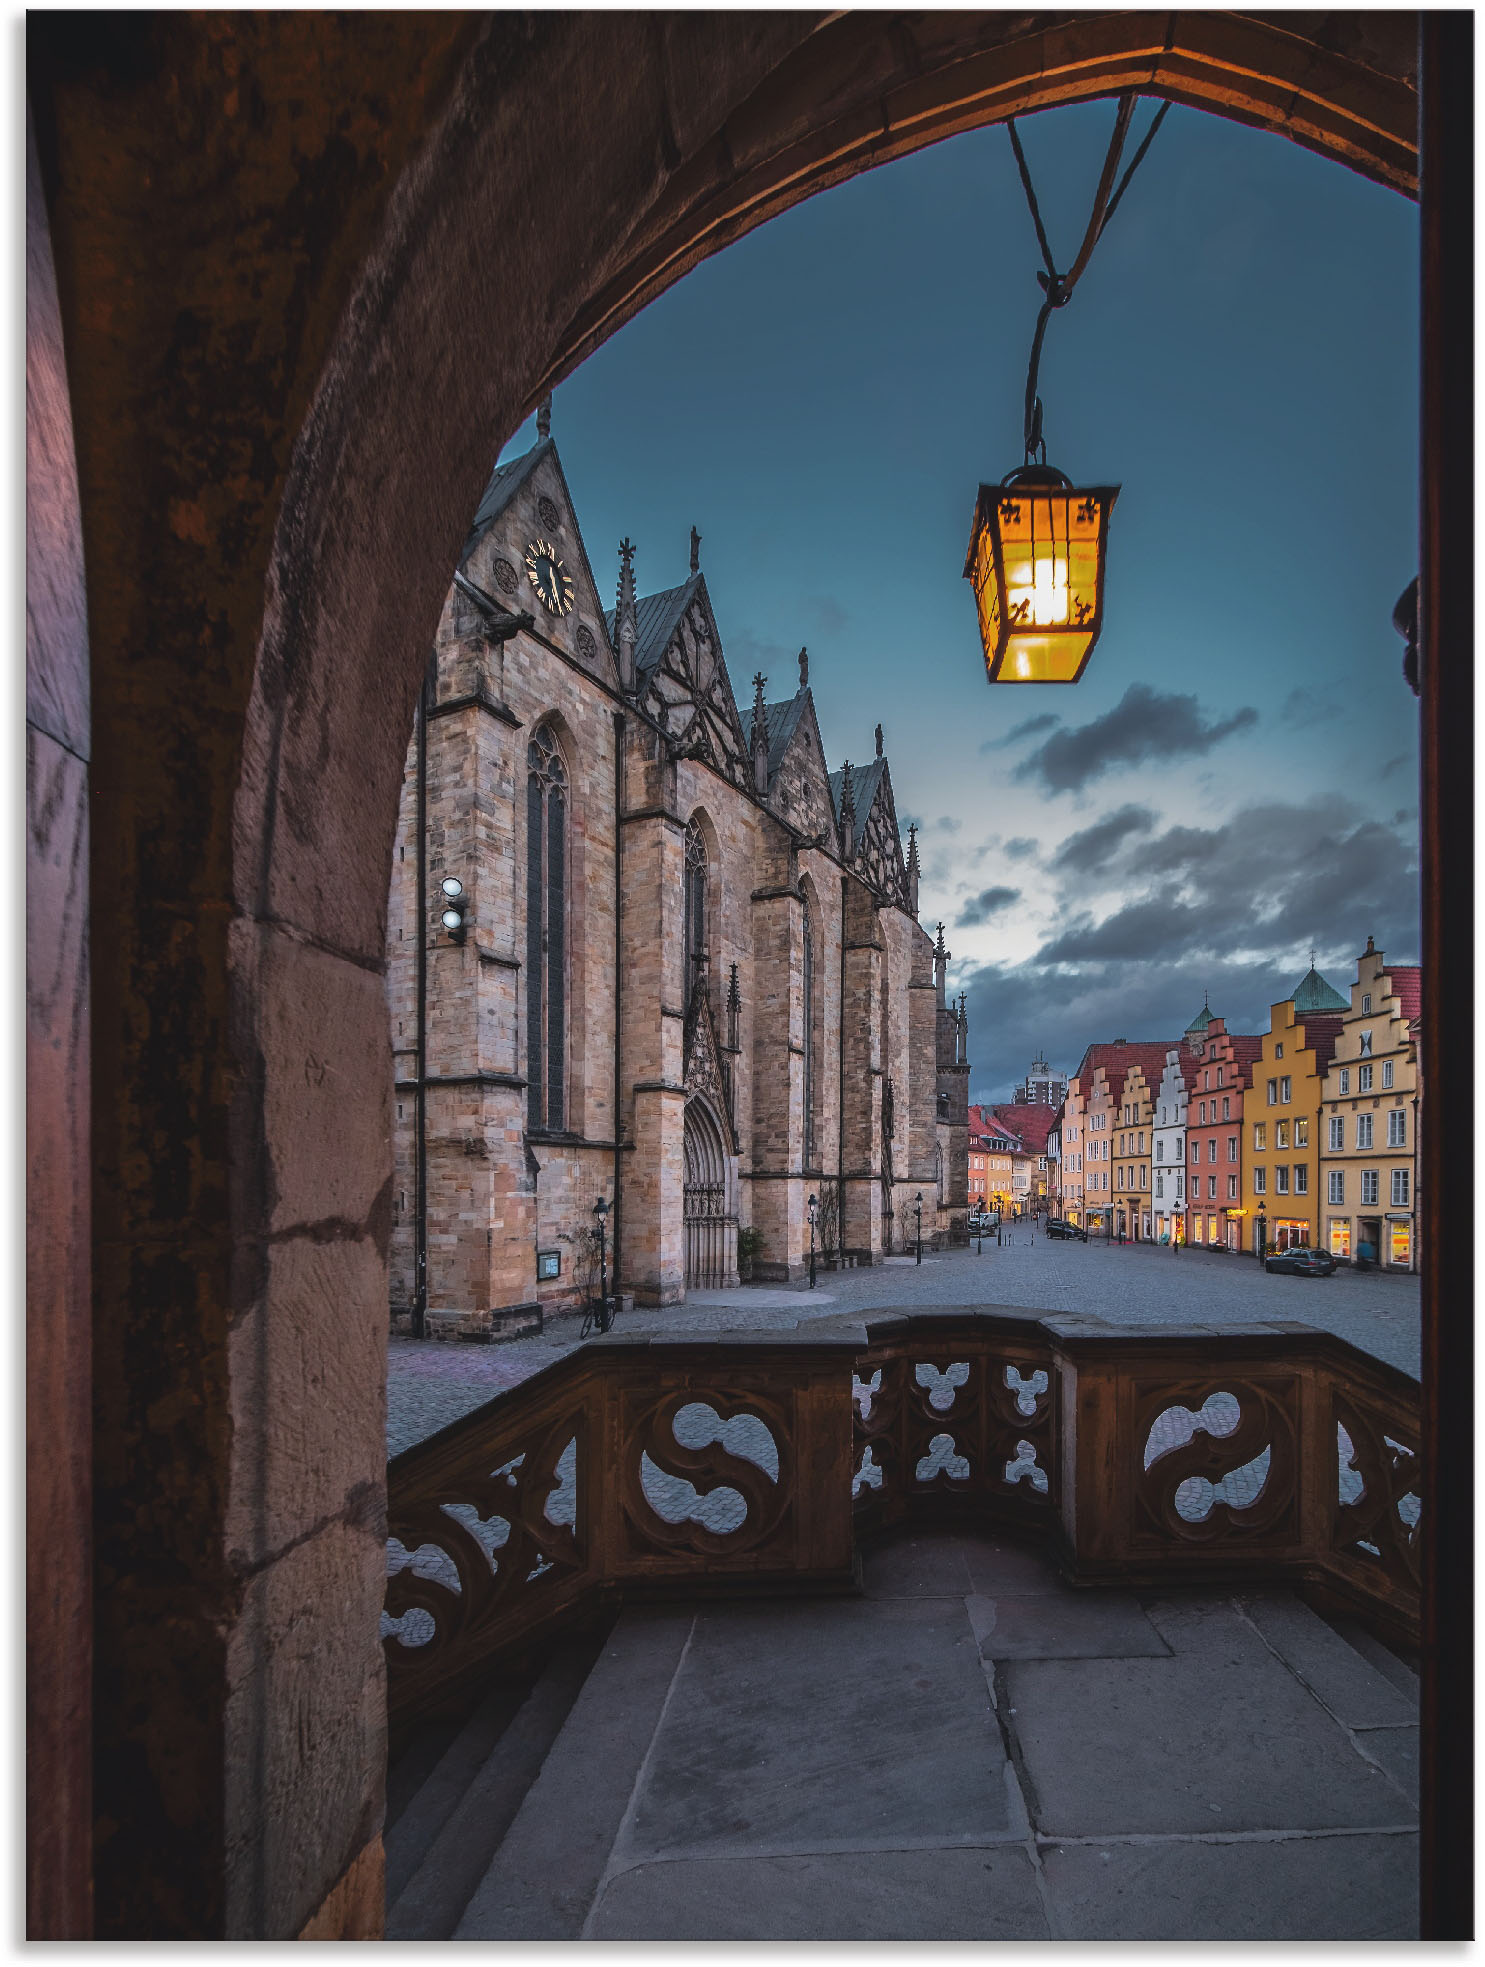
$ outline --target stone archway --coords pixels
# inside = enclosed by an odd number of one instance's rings
[[[704,1098],[695,1095],[686,1102],[683,1120],[685,1277],[686,1289],[721,1289],[737,1281],[737,1222],[735,1174],[719,1121]]]
[[[92,770],[68,796],[92,829],[94,1259],[93,1376],[101,1390],[90,1448],[99,1585],[96,1622],[72,1610],[46,1643],[76,1663],[95,1645],[98,1933],[105,1937],[355,1935],[378,1930],[385,1285],[391,1167],[381,961],[398,785],[426,645],[492,454],[551,384],[693,264],[812,192],[962,129],[1132,86],[1276,131],[1411,194],[1417,179],[1411,15],[1293,16],[1289,24],[1214,14],[1020,15],[155,16],[78,35],[63,15],[33,22],[28,50],[76,441],[78,496],[61,489],[86,551],[87,617],[64,625],[65,656],[91,667],[93,718],[68,739]],[[32,1255],[68,1307],[34,1330],[41,1350],[90,1327],[90,1299],[63,1232],[40,1225]],[[1433,563],[1424,673],[1437,693],[1444,586]],[[54,1023],[76,1049],[89,1029],[85,971]],[[92,1917],[76,1887],[51,1932],[84,1932]],[[80,1666],[59,1725],[82,1739]],[[87,1574],[77,1539],[50,1547],[64,1574]],[[1456,827],[1431,832],[1435,876]]]

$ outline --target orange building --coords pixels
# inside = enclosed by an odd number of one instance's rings
[[[1300,1246],[1320,1247],[1321,1184],[1319,1177],[1319,1150],[1324,1079],[1343,1021],[1333,1010],[1297,1015],[1293,998],[1271,1006],[1271,1023],[1243,1097],[1243,1131],[1246,1139],[1244,1205],[1248,1213],[1249,1245],[1257,1255]]]

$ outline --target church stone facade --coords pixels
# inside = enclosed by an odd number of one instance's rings
[[[918,925],[916,839],[903,851],[882,739],[865,767],[829,770],[802,654],[794,694],[770,703],[760,675],[746,717],[735,699],[693,532],[689,573],[676,587],[639,597],[629,543],[621,545],[617,608],[604,611],[546,419],[535,447],[491,477],[442,614],[405,772],[390,900],[388,989],[396,1083],[393,1316],[424,1310],[429,1334],[511,1334],[586,1299],[597,1286],[596,1201],[605,1199],[610,1288],[659,1305],[738,1280],[739,1234],[749,1230],[754,1278],[795,1281],[808,1268],[810,1195],[822,1260],[865,1265],[911,1246],[920,1194],[925,1243],[963,1241],[967,1200],[967,1027],[963,1006],[945,1002],[946,949]]]

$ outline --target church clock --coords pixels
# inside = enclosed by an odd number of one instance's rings
[[[560,617],[569,614],[575,597],[573,583],[552,545],[544,539],[539,538],[528,545],[525,554],[525,565],[537,597],[547,612]]]

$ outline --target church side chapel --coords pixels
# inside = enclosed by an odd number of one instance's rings
[[[652,1305],[739,1281],[739,1235],[757,1281],[798,1281],[809,1267],[811,1196],[820,1262],[865,1265],[913,1248],[920,1196],[925,1246],[966,1240],[968,1055],[964,1005],[946,1002],[947,948],[918,925],[916,834],[903,851],[880,724],[870,762],[829,771],[802,649],[796,690],[772,703],[758,674],[745,722],[734,695],[693,529],[687,578],[657,593],[637,593],[634,546],[621,543],[617,606],[605,612],[543,406],[534,448],[493,472],[444,605],[405,765],[388,919],[388,998],[396,1081],[391,1305],[398,1325],[436,1336],[511,1336],[599,1291],[599,1200],[608,1287]]]

